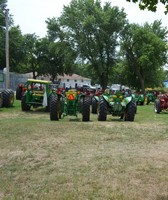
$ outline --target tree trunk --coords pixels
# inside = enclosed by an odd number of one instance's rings
[[[145,92],[145,86],[144,79],[142,78],[140,78],[140,82],[143,95]]]
[[[35,71],[33,71],[33,79],[36,79]]]
[[[105,90],[107,86],[108,82],[108,74],[106,73],[101,73],[103,74],[99,77],[100,85],[101,85],[103,90]]]

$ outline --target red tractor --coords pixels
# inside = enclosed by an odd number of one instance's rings
[[[16,100],[21,100],[21,99],[23,95],[26,90],[26,87],[24,83],[21,83],[17,85],[16,92]]]
[[[158,114],[162,111],[166,111],[168,107],[168,94],[159,94],[156,100],[155,99],[154,108],[155,113],[159,113]]]

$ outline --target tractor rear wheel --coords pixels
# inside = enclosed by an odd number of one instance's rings
[[[92,114],[97,114],[98,104],[97,100],[93,97],[92,100]]]
[[[58,96],[53,94],[50,96],[50,120],[54,121],[58,121],[59,119],[59,111],[58,100]]]
[[[4,89],[6,90],[1,90],[3,98],[3,105],[1,106],[5,107],[9,107],[13,106],[14,100],[14,92],[10,89]]]
[[[21,100],[22,96],[22,87],[19,87],[19,85],[16,89],[16,100]]]
[[[103,98],[100,102],[99,112],[98,119],[100,121],[106,121],[107,117],[107,103]]]
[[[83,99],[82,112],[82,121],[90,121],[90,98],[86,97]]]
[[[158,113],[158,115],[161,111],[161,105],[160,100],[156,99],[158,100],[155,100],[154,109],[155,113]]]
[[[136,109],[136,107],[134,103],[135,102],[130,102],[127,106],[125,113],[125,121],[134,121]]]
[[[26,103],[26,95],[23,95],[23,96],[21,100],[21,105],[22,111],[29,111],[31,106]]]

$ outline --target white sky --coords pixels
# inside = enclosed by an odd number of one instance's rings
[[[31,33],[31,34],[35,33],[37,36],[41,37],[45,37],[47,32],[45,20],[47,20],[47,18],[58,17],[60,16],[62,11],[63,11],[63,5],[67,5],[69,4],[71,0],[8,0],[8,3],[9,13],[13,15],[13,17],[15,25],[19,25],[23,34]],[[127,15],[127,17],[130,23],[137,23],[141,25],[145,23],[146,22],[153,23],[154,20],[162,20],[162,24],[168,28],[168,13],[166,16],[164,13],[164,6],[161,5],[160,4],[156,13],[148,11],[142,11],[139,9],[138,4],[130,3],[125,0],[102,0],[102,2],[107,1],[111,2],[112,7],[113,6],[117,6],[120,8],[124,8],[125,11]]]

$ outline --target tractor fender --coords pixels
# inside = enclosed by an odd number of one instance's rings
[[[95,98],[98,103],[99,101],[99,97],[98,96],[94,96],[94,98]]]
[[[108,101],[108,96],[104,95],[102,95],[102,97],[107,103]]]
[[[142,94],[140,94],[138,99],[142,101],[144,101],[144,95]]]
[[[124,97],[124,102],[121,102],[126,104],[124,105],[128,105],[132,100],[132,97],[130,96],[125,98]]]

